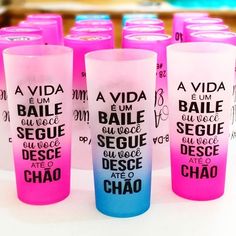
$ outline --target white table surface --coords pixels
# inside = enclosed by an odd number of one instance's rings
[[[32,206],[22,203],[16,198],[16,194],[14,174],[8,171],[0,171],[0,236],[60,236],[68,236],[72,235],[79,236],[134,236],[141,235],[147,236],[151,235],[160,236],[227,236],[236,236],[236,151],[236,139],[231,143],[229,154],[226,188],[225,195],[217,200],[202,202],[192,201],[181,198],[172,193],[170,183],[170,172],[169,168],[156,171],[153,173],[152,190],[152,202],[150,210],[144,214],[137,217],[124,219],[114,218],[103,215],[96,210],[94,205],[93,178],[91,171],[72,170],[72,188],[71,195],[65,200],[56,204],[45,206]]]

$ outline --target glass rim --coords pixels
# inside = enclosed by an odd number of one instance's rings
[[[159,43],[165,42],[171,40],[172,36],[164,33],[155,33],[145,32],[141,32],[139,33],[129,34],[124,36],[124,38],[128,40],[142,43],[143,42],[161,42]],[[137,36],[141,37],[144,36],[149,36],[153,37],[153,40],[139,40],[134,37],[139,37]]]
[[[218,35],[222,35],[229,36],[224,38],[227,39],[231,39],[236,38],[236,34],[235,32],[227,31],[210,30],[209,30],[205,31],[202,31],[192,32],[190,35],[193,37],[201,38],[208,35],[213,34]],[[212,37],[207,37],[210,38]]]
[[[59,45],[25,45],[23,46],[17,46],[8,48],[3,50],[3,55],[5,55],[15,57],[30,57],[28,58],[37,57],[59,57],[57,56],[73,53],[73,51],[70,47]]]
[[[112,38],[112,36],[107,34],[108,35],[104,35],[100,33],[97,33],[92,35],[88,33],[83,35],[75,34],[69,34],[65,36],[64,35],[64,40],[70,42],[72,42],[76,44],[93,44],[97,42],[103,42],[110,41]],[[87,37],[97,37],[97,39],[95,40],[84,40],[82,39]]]
[[[223,29],[229,29],[229,26],[224,24],[218,24],[210,23],[208,24],[191,24],[186,26],[187,29],[191,29],[196,30],[196,28],[202,28],[206,27],[213,26]]]
[[[175,18],[176,16],[179,17],[187,17],[192,15],[192,16],[207,15],[209,14],[206,12],[193,12],[187,11],[185,12],[180,12],[174,13]]]
[[[81,29],[81,27],[77,25],[78,26],[75,26],[71,27],[71,30],[80,31],[84,31],[92,29],[98,29],[102,31],[112,31],[112,27],[107,25],[99,25],[95,27],[93,26],[82,27]]]
[[[48,19],[42,20],[38,20],[34,19],[36,20],[24,20],[19,22],[20,27],[22,24],[22,26],[29,25],[36,26],[40,25],[41,26],[56,25],[58,24],[56,20],[52,19],[53,20]]]
[[[187,54],[209,54],[216,55],[220,53],[218,52],[225,54],[235,54],[236,56],[236,47],[233,45],[228,44],[219,42],[186,42],[188,43],[174,44],[167,46],[167,51],[174,53]]]
[[[26,17],[29,18],[42,18],[40,19],[46,18],[44,19],[49,18],[60,18],[62,17],[58,14],[54,13],[36,13],[34,14],[30,14]]]
[[[191,17],[186,19],[185,18],[184,23],[190,24],[193,23],[193,24],[195,23],[199,24],[197,23],[201,24],[203,20],[204,22],[205,20],[204,24],[212,24],[223,23],[223,20],[220,18],[212,17],[208,17],[192,18]]]
[[[145,28],[143,27],[148,28],[162,29],[163,28],[164,30],[164,26],[160,25],[127,25],[123,27],[123,29],[127,29],[140,28]]]
[[[149,59],[156,58],[157,54],[157,53],[151,50],[143,49],[120,48],[119,48],[117,49],[108,49],[98,50],[91,52],[90,52],[85,55],[85,59],[91,61],[105,62],[112,63],[116,63],[140,61],[144,61]]]

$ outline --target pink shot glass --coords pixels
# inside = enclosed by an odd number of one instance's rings
[[[14,159],[18,199],[26,203],[37,205],[42,205],[54,203],[65,199],[70,192],[71,126],[71,119],[72,103],[71,99],[72,81],[72,49],[63,46],[47,45],[35,45],[33,46],[23,46],[10,48],[3,51],[3,55],[8,97],[8,103],[11,117],[11,121],[10,125],[11,129]]]
[[[218,198],[223,195],[225,183],[226,165],[229,136],[229,128],[231,96],[234,78],[235,58],[235,47],[224,43],[195,42],[191,43],[175,44],[167,47],[168,82],[169,100],[170,116],[170,136],[171,158],[172,189],[178,195],[185,198],[193,200],[210,200]]]

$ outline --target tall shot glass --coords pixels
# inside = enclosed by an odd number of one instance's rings
[[[224,192],[226,164],[229,136],[230,110],[232,88],[234,79],[234,73],[236,53],[234,46],[220,43],[200,42],[170,45],[167,49],[168,83],[170,115],[170,133],[171,155],[172,189],[177,195],[194,200],[208,200],[215,199],[221,196]]]
[[[38,45],[36,46],[27,46],[15,47],[4,50],[3,54],[8,96],[8,103],[10,112],[11,120],[10,124],[11,128],[17,189],[18,198],[25,203],[40,205],[53,203],[62,200],[68,196],[70,191],[70,167],[71,145],[71,122],[72,102],[70,98],[72,89],[72,49],[62,46]]]
[[[129,217],[141,214],[149,208],[150,204],[150,190],[152,150],[152,132],[154,120],[153,114],[156,74],[156,53],[151,51],[138,49],[112,49],[108,50],[102,50],[89,53],[85,56],[89,102],[89,106],[91,121],[92,148],[95,188],[96,206],[99,211],[109,216],[122,217]]]

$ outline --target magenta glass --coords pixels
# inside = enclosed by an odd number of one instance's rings
[[[154,129],[153,144],[154,144],[153,151],[153,169],[165,167],[169,165],[169,159],[170,155],[169,146],[169,116],[167,82],[167,71],[166,50],[167,46],[171,44],[171,36],[164,34],[138,34],[128,35],[124,37],[123,43],[125,48],[135,48],[146,49],[151,50],[156,52],[158,56],[157,65],[156,88],[155,93],[154,114],[154,124],[153,131]]]
[[[52,20],[48,21],[44,20],[46,21],[38,20],[40,21],[33,20],[35,21],[21,21],[19,24],[19,26],[27,27],[31,27],[34,26],[39,27],[42,31],[42,35],[44,42],[44,44],[55,45],[60,45],[61,43],[61,41],[59,37],[57,22]]]
[[[72,78],[72,50],[68,47],[49,45],[39,45],[37,46],[26,46],[16,47],[4,50],[3,54],[8,96],[8,102],[11,118],[11,128],[14,158],[17,188],[18,198],[25,203],[39,205],[54,203],[62,200],[68,196],[70,191],[70,169],[71,147],[71,116],[72,106],[71,102]]]
[[[183,35],[184,25],[183,27],[184,21],[185,19],[190,18],[208,17],[209,14],[204,12],[178,12],[180,13],[175,13],[173,19],[173,42],[175,43],[179,42],[183,42]]]
[[[113,41],[114,41],[114,35],[113,28],[109,26],[87,27],[81,27],[75,26],[70,29],[70,34],[79,35],[92,35],[90,36],[97,35],[109,35],[111,36]]]
[[[204,33],[206,31],[229,31],[229,26],[221,24],[194,24],[192,25],[187,25],[185,29],[184,40],[186,42],[190,42],[190,34],[195,32],[199,32],[200,31]]]
[[[92,27],[105,26],[112,27],[113,30],[113,24],[111,20],[82,20],[80,21],[76,21],[75,24],[76,26],[81,27]]]
[[[10,130],[10,117],[8,107],[8,96],[6,90],[6,86],[4,69],[3,62],[2,51],[7,48],[23,45],[33,45],[42,44],[42,37],[38,35],[25,34],[17,35],[12,34],[8,35],[0,35],[0,91],[0,115],[1,113],[0,120],[0,133],[5,135],[1,135],[0,144],[1,155],[0,162],[0,169],[13,170],[12,140]]]
[[[170,112],[170,134],[171,156],[172,189],[179,196],[193,200],[210,200],[220,197],[224,192],[227,153],[228,149],[230,115],[232,92],[236,54],[234,46],[221,43],[198,42],[194,43],[175,44],[167,47],[168,77],[168,88],[170,100],[169,104]]]
[[[152,151],[153,109],[155,88],[156,72],[156,53],[149,50],[133,49],[109,49],[88,53],[85,57],[89,100],[89,104],[92,144],[93,165],[94,175],[96,206],[99,211],[107,215],[117,217],[129,217],[138,215],[148,210],[150,203]]]
[[[91,138],[89,121],[89,117],[87,89],[86,77],[85,64],[84,58],[86,53],[97,50],[102,49],[109,49],[113,48],[113,41],[111,36],[85,35],[81,36],[77,35],[69,35],[64,38],[65,45],[73,49],[73,91],[72,95],[73,113],[72,123],[73,127],[72,138],[72,166],[77,168],[84,169],[92,169],[91,146]]]
[[[57,22],[58,32],[59,41],[62,43],[63,43],[64,32],[63,27],[63,23],[62,16],[58,14],[50,13],[45,13],[41,14],[32,14],[27,16],[27,20],[30,21],[38,21],[43,20],[41,21],[46,21],[50,20],[55,21]]]
[[[42,35],[42,30],[38,27],[25,27],[15,26],[12,26],[8,27],[0,28],[0,35],[5,34],[12,34],[16,35],[29,34],[27,35],[31,34]]]
[[[156,26],[164,26],[164,22],[162,20],[158,19],[133,19],[126,21],[125,27],[126,26],[130,26],[134,25],[138,26],[136,25],[143,26],[149,25]]]
[[[183,33],[183,41],[186,41],[186,36],[187,32],[186,28],[188,25],[201,24],[216,24],[214,25],[220,24],[224,24],[223,20],[219,18],[215,18],[205,17],[203,18],[191,18],[184,20],[184,24],[183,28],[184,26]]]

